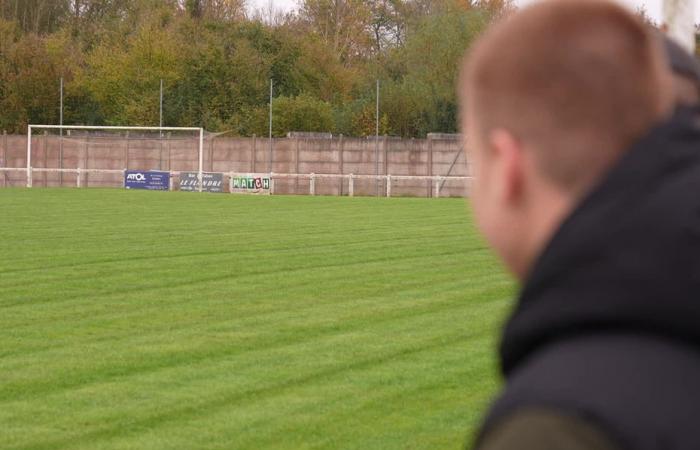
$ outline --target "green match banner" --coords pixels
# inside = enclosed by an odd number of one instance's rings
[[[235,175],[231,176],[230,189],[232,193],[248,193],[269,194],[270,192],[271,181],[269,176],[263,176],[255,174],[251,174],[247,175]]]

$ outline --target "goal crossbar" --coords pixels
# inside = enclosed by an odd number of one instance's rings
[[[28,189],[32,187],[32,176],[31,155],[32,129],[85,130],[139,131],[194,131],[199,133],[198,164],[198,190],[202,192],[203,163],[204,129],[201,127],[155,127],[133,126],[110,126],[60,125],[50,125],[28,124],[27,135],[27,155],[26,162],[27,184]]]

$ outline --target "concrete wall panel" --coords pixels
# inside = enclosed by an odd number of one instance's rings
[[[221,136],[204,140],[203,167],[205,171],[248,173],[299,173],[371,175],[375,174],[465,176],[469,174],[467,159],[459,140],[439,139],[412,139],[380,138],[377,142],[372,138],[275,138],[272,142],[272,165],[270,165],[270,140],[261,137],[239,138]],[[32,142],[32,166],[38,168],[83,168],[194,171],[198,169],[198,137],[168,137],[147,139],[140,136],[66,136],[62,139],[54,135],[34,135]],[[26,166],[26,136],[0,135],[0,167],[14,167],[21,168]],[[392,180],[392,196],[430,196],[435,194],[435,182],[411,180]],[[35,186],[75,186],[75,174],[35,173],[33,179]],[[308,179],[275,179],[275,193],[308,195],[310,183]],[[118,187],[123,184],[119,174],[83,174],[81,180],[83,187]],[[349,180],[317,179],[315,186],[317,195],[348,195]],[[380,195],[386,195],[386,184],[372,179],[356,179],[354,183],[354,195],[376,195],[378,185]],[[27,182],[25,172],[5,172],[0,175],[0,186],[24,186]],[[463,181],[450,181],[441,186],[440,196],[463,196],[468,190]]]

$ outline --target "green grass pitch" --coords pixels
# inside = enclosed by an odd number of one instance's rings
[[[514,287],[473,229],[465,200],[313,197],[265,197],[91,189],[1,189],[0,202],[0,448],[59,449],[197,449],[202,448],[459,449],[474,430],[499,383],[494,351],[499,327],[509,309]]]

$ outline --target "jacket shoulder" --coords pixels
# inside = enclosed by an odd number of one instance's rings
[[[527,450],[531,449],[544,450],[620,450],[604,432],[594,424],[577,417],[559,413],[553,410],[537,409],[528,409],[514,413],[497,424],[485,435],[476,450]]]
[[[680,450],[700,450],[700,432],[697,425],[697,418],[700,411],[700,357],[696,347],[674,339],[668,339],[657,336],[631,333],[601,333],[574,337],[545,346],[532,355],[511,374],[504,392],[494,404],[481,430],[481,442],[506,420],[521,411],[539,408],[587,420],[593,423],[618,446],[625,449],[650,450],[669,448]]]

